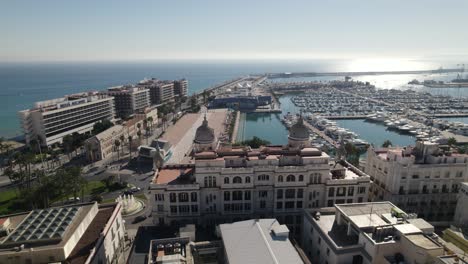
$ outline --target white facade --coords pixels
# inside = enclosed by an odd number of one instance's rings
[[[82,134],[92,131],[94,124],[104,119],[113,120],[115,115],[114,106],[114,98],[101,94],[92,92],[72,95],[62,98],[39,102],[36,103],[34,108],[18,112],[27,144],[31,141],[38,139],[42,145],[51,145],[55,143],[61,143],[64,136],[72,134],[76,132]]]
[[[461,183],[461,186],[455,211],[454,222],[457,227],[468,227],[468,209],[467,211],[468,205],[468,182],[463,182],[465,183]]]
[[[165,103],[169,102],[174,100],[174,82],[170,81],[162,81],[154,78],[152,79],[146,79],[139,82],[137,86],[145,88],[149,90],[150,98],[150,103],[154,105]]]
[[[320,210],[320,214],[308,210],[304,216],[304,230],[302,236],[302,248],[312,263],[324,264],[329,263],[339,264],[386,263],[434,263],[438,257],[445,254],[443,245],[434,233],[434,228],[422,219],[413,219],[397,207],[389,202],[381,202],[377,203],[368,203],[335,205],[335,208],[324,208]]]
[[[371,191],[369,195],[371,201],[379,201],[386,200],[394,203],[407,212],[417,213],[420,217],[432,221],[447,222],[452,221],[454,215],[460,183],[468,180],[468,155],[454,154],[441,150],[437,144],[426,142],[417,142],[416,148],[402,148],[380,149],[369,148],[366,163],[365,172],[371,176],[372,182]]]

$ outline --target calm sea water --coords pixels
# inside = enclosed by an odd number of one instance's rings
[[[150,62],[74,63],[0,63],[0,136],[11,137],[20,135],[19,122],[17,116],[17,111],[32,107],[33,102],[56,98],[68,94],[92,90],[104,90],[110,86],[133,83],[148,77],[154,77],[162,79],[174,79],[185,78],[189,80],[189,93],[193,93],[231,79],[241,76],[268,72],[347,71],[353,70],[349,61],[337,60],[328,60],[298,61],[285,60],[281,61],[251,61],[247,62],[239,61],[209,61]],[[357,78],[368,81],[384,88],[393,88],[404,89],[407,82],[416,77],[412,76],[390,76],[364,76]],[[419,68],[404,68],[404,70],[417,69],[433,69],[440,66],[450,67],[449,64],[424,63],[419,63]],[[250,124],[257,123],[252,116],[248,116],[246,121]],[[294,106],[288,105],[286,111],[295,112]],[[246,135],[252,134],[248,125]],[[428,79],[433,77],[429,76],[425,78],[421,77],[416,79]],[[438,93],[449,93],[447,89]],[[445,76],[448,80],[454,76]],[[371,68],[366,70],[383,70]],[[461,93],[455,89],[454,94]]]

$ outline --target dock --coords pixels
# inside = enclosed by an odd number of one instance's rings
[[[430,74],[443,73],[447,73],[464,72],[459,68],[453,68],[451,69],[442,69],[430,70],[408,71],[376,71],[354,72],[308,72],[274,73],[267,73],[266,75],[269,79],[282,78],[305,77],[331,76],[351,76],[374,75],[391,75],[414,74]]]
[[[325,140],[335,148],[338,149],[339,147],[339,143],[334,140],[327,135],[322,131],[313,126],[309,123],[308,122],[304,122],[304,125],[316,134]]]

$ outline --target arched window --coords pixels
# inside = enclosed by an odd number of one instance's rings
[[[233,178],[233,182],[234,184],[238,183],[242,183],[242,181],[241,177],[237,176]]]
[[[299,181],[303,182],[302,181],[304,180],[304,176],[303,175],[299,175]]]
[[[283,182],[283,177],[284,176],[280,175],[278,177],[278,182]]]
[[[250,183],[250,178],[248,175],[245,179],[246,184],[247,183]]]
[[[294,182],[295,180],[295,176],[293,175],[288,175],[286,179],[287,182]]]
[[[229,179],[230,178],[226,177],[224,179],[224,184],[229,184]]]

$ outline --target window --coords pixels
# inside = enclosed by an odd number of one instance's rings
[[[288,209],[294,209],[294,204],[296,204],[292,201],[288,202],[285,202],[285,208]]]
[[[283,205],[283,203],[281,202],[277,202],[277,204],[276,208],[278,209],[282,209]]]
[[[445,174],[445,178],[449,178],[450,177],[450,173],[448,170]]]
[[[242,183],[242,181],[241,177],[237,176],[235,178],[234,176],[233,183],[236,184]]]
[[[328,200],[327,205],[328,207],[332,207],[333,205],[333,200]]]
[[[242,200],[242,191],[233,191],[232,195],[232,199],[235,200]]]
[[[303,207],[303,202],[302,201],[298,201],[296,205],[296,208],[300,208],[299,209]]]
[[[280,175],[278,177],[278,182],[283,182],[283,177],[284,176]]]
[[[186,192],[182,193],[179,193],[179,202],[187,202],[189,201],[188,194],[189,193],[185,193]]]
[[[251,181],[249,176],[248,175],[245,179],[246,184],[247,183],[250,183]]]
[[[190,211],[190,206],[188,205],[180,205],[179,208],[179,213],[189,213]]]
[[[170,209],[171,213],[177,213],[177,206],[170,206]]]
[[[266,207],[266,201],[262,201],[264,200],[260,201],[260,207],[261,209],[265,209]]]
[[[321,174],[319,173],[314,173],[309,176],[311,176],[311,180],[313,184],[320,184],[321,182]]]
[[[216,185],[216,177],[212,176],[206,176],[208,177],[204,177],[204,181],[205,187],[215,187]]]
[[[244,194],[244,200],[250,200],[251,198],[251,192],[249,191],[245,191]]]
[[[259,191],[258,194],[259,192],[259,197],[262,198],[266,198],[268,195],[268,191]]]
[[[268,181],[269,179],[269,175],[263,174],[260,175],[256,178],[260,181]]]
[[[170,202],[176,202],[176,194],[174,193],[170,193]]]
[[[164,210],[164,206],[162,205],[158,205],[157,208],[158,213],[159,212],[163,212]]]
[[[244,210],[251,210],[251,204],[249,203],[245,203],[244,206]]]
[[[224,201],[229,201],[230,199],[230,192],[228,191],[226,192],[224,192]]]
[[[363,202],[363,198],[361,197],[358,198],[358,203],[362,203]]]
[[[329,256],[330,252],[330,249],[328,247],[326,251],[327,256]]]
[[[224,179],[224,184],[229,184],[229,179],[230,178],[226,177]]]
[[[278,199],[282,199],[283,197],[283,191],[284,190],[281,189],[277,190],[277,197]]]
[[[415,175],[417,174],[413,175],[412,174],[412,179],[419,179],[419,175]]]
[[[191,212],[196,213],[198,212],[198,205],[191,205]]]
[[[354,195],[354,187],[348,187],[348,196],[350,196]]]
[[[346,203],[353,203],[353,199],[347,199]]]
[[[358,189],[358,193],[361,194],[362,194],[366,192],[366,187],[359,187]]]
[[[298,189],[297,198],[303,198],[303,189]]]
[[[191,195],[191,200],[192,202],[196,202],[197,200],[197,193],[196,192],[192,192]]]
[[[318,242],[319,246],[321,243],[321,239],[322,238],[318,237]]]
[[[330,187],[328,192],[328,196],[330,197],[334,197],[334,188],[332,187]]]
[[[295,198],[295,189],[287,189],[285,192],[285,197],[288,198]]]
[[[304,176],[303,175],[299,175],[299,181],[302,181],[300,182],[304,181]]]
[[[294,182],[295,180],[295,176],[293,175],[288,175],[286,179],[287,182]]]
[[[337,196],[345,196],[346,192],[346,188],[344,187],[338,187],[337,190]]]

